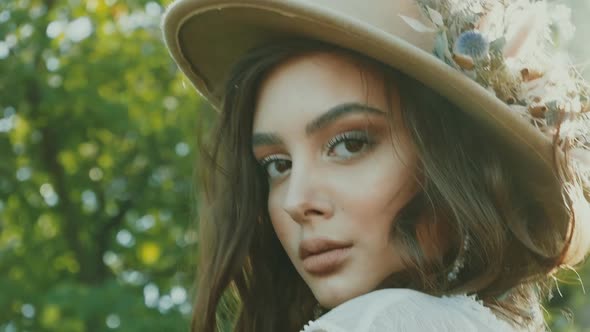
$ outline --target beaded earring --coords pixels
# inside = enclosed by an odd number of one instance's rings
[[[456,280],[461,270],[464,266],[465,260],[465,255],[468,250],[469,250],[470,244],[470,236],[466,235],[464,239],[463,246],[463,250],[459,257],[457,257],[457,258],[453,264],[453,266],[452,270],[448,273],[447,277],[448,281],[452,281],[451,282]]]

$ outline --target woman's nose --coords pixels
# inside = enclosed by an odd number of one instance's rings
[[[326,179],[322,179],[321,174],[313,169],[300,167],[293,165],[288,181],[288,189],[283,204],[283,208],[291,217],[295,221],[299,223],[303,222],[307,222],[313,219],[328,219],[332,217],[334,212],[334,207],[331,200],[328,196],[329,191],[327,187]]]

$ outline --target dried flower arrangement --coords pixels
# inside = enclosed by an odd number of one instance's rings
[[[571,23],[571,13],[569,8],[559,4],[528,0],[415,0],[433,26],[428,26],[413,18],[401,16],[411,27],[420,32],[437,32],[433,54],[452,67],[462,72],[510,106],[516,112],[549,137],[574,161],[572,167],[586,188],[590,188],[590,88],[570,61],[565,52],[561,52],[560,47],[572,38],[575,29]]]

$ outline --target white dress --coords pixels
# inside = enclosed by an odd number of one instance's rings
[[[493,312],[473,296],[457,295],[437,297],[409,289],[383,289],[374,291],[352,299],[337,306],[316,320],[306,324],[301,332],[369,332],[446,331],[450,332],[461,331],[494,332],[498,331],[507,332],[522,331],[507,322],[496,317]]]

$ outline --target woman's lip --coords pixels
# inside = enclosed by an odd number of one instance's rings
[[[336,248],[317,254],[307,256],[303,261],[303,267],[308,273],[315,274],[326,274],[334,272],[337,269],[345,262],[348,257],[350,252],[351,246],[348,247]]]
[[[302,240],[299,246],[299,257],[303,260],[308,256],[313,254],[317,254],[334,249],[339,248],[348,247],[352,245],[352,243],[348,242],[334,240],[329,238],[321,237],[315,238],[309,238]]]

